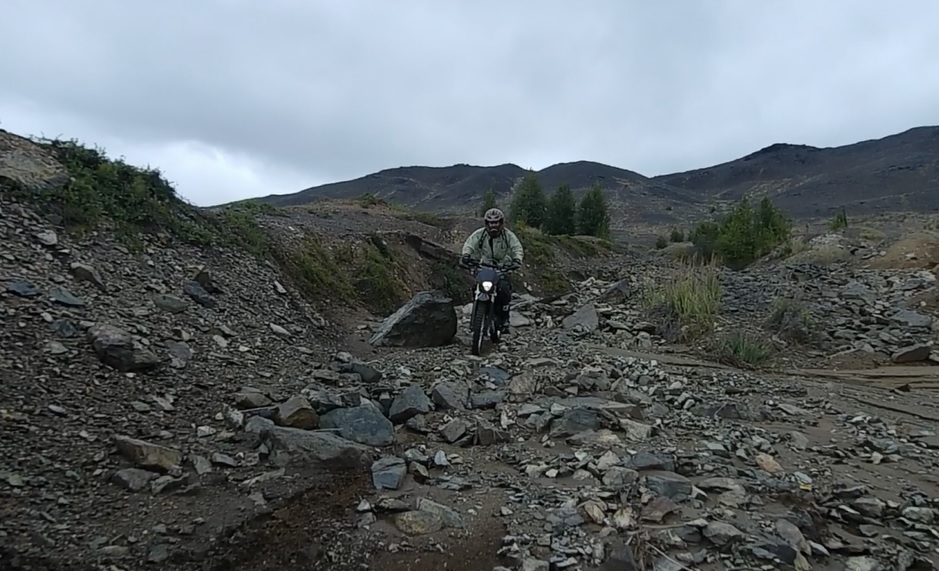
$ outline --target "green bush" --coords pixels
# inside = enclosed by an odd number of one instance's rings
[[[580,234],[609,239],[610,235],[610,221],[609,208],[603,191],[599,183],[595,183],[587,193],[581,199],[577,212],[577,227]]]
[[[833,217],[829,224],[830,229],[834,231],[842,230],[848,227],[848,221],[846,213],[843,209],[840,213]]]
[[[67,170],[72,180],[62,188],[28,197],[47,213],[58,216],[66,230],[81,233],[103,226],[109,226],[123,237],[130,238],[142,234],[167,233],[188,243],[207,245],[211,243],[213,236],[211,220],[196,208],[180,198],[158,169],[136,167],[128,164],[122,159],[109,159],[103,149],[86,147],[74,140],[36,139],[36,143],[50,152]]]
[[[544,227],[544,231],[549,234],[556,235],[572,235],[576,233],[576,227],[577,205],[569,185],[565,184],[559,187],[552,195],[548,201],[546,217]]]
[[[530,170],[521,181],[513,197],[508,215],[509,219],[512,223],[523,223],[531,227],[540,229],[544,226],[547,210],[547,202],[536,174]]]
[[[684,242],[685,238],[683,231],[677,228],[672,229],[670,236],[670,242],[677,243]]]
[[[667,247],[668,245],[668,241],[666,237],[664,236],[659,236],[656,238],[655,247],[657,249],[663,249]]]
[[[768,362],[772,358],[773,349],[765,340],[751,334],[736,331],[717,341],[716,354],[719,362],[740,368],[753,369],[760,367]]]
[[[742,268],[770,253],[773,249],[789,240],[791,233],[791,222],[785,214],[773,205],[769,199],[764,197],[761,201],[758,208],[754,209],[747,198],[742,199],[721,222],[704,222],[695,227],[689,237],[695,247],[697,256],[704,259],[710,259],[716,256],[727,266],[737,269]]]
[[[718,271],[712,266],[683,266],[676,274],[658,284],[652,285],[645,291],[645,303],[648,310],[659,315],[664,319],[663,330],[674,332],[670,336],[679,341],[692,339],[712,331],[720,308],[722,290]]]
[[[484,195],[483,200],[477,215],[481,217],[490,209],[494,208],[498,208],[497,199],[494,189],[491,186]]]

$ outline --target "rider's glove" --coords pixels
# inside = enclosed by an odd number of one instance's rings
[[[464,254],[461,259],[461,264],[465,266],[471,265],[472,261],[472,256],[469,254]]]
[[[513,270],[518,269],[521,265],[521,263],[517,260],[512,259],[509,263],[507,263],[504,267],[505,270]]]

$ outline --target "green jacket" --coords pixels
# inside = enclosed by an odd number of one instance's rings
[[[507,228],[503,228],[502,235],[494,239],[489,237],[485,227],[476,230],[467,238],[462,248],[462,255],[469,255],[481,262],[498,265],[504,265],[513,260],[521,263],[524,255],[522,244],[516,235]]]

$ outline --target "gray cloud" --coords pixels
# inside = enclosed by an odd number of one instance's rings
[[[293,0],[163,0],[155,2],[48,0],[6,0],[0,35],[0,126],[19,132],[76,137],[134,161],[160,167],[188,199],[203,205],[263,194],[293,192],[310,185],[351,178],[393,166],[514,163],[539,168],[558,161],[595,160],[653,175],[727,161],[774,142],[838,145],[886,135],[919,125],[939,123],[939,33],[939,3],[929,0],[888,3],[873,0],[656,2],[637,0],[593,0],[579,5],[561,0],[472,1],[390,0],[323,1]]]

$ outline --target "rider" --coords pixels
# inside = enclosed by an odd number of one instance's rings
[[[505,215],[499,208],[491,208],[484,213],[485,226],[474,231],[466,240],[462,248],[462,264],[467,265],[477,258],[480,262],[499,266],[506,270],[519,268],[523,259],[523,247],[515,233],[505,227]],[[503,331],[508,331],[509,323],[509,306],[511,299],[511,285],[507,275],[497,283],[496,310]]]

